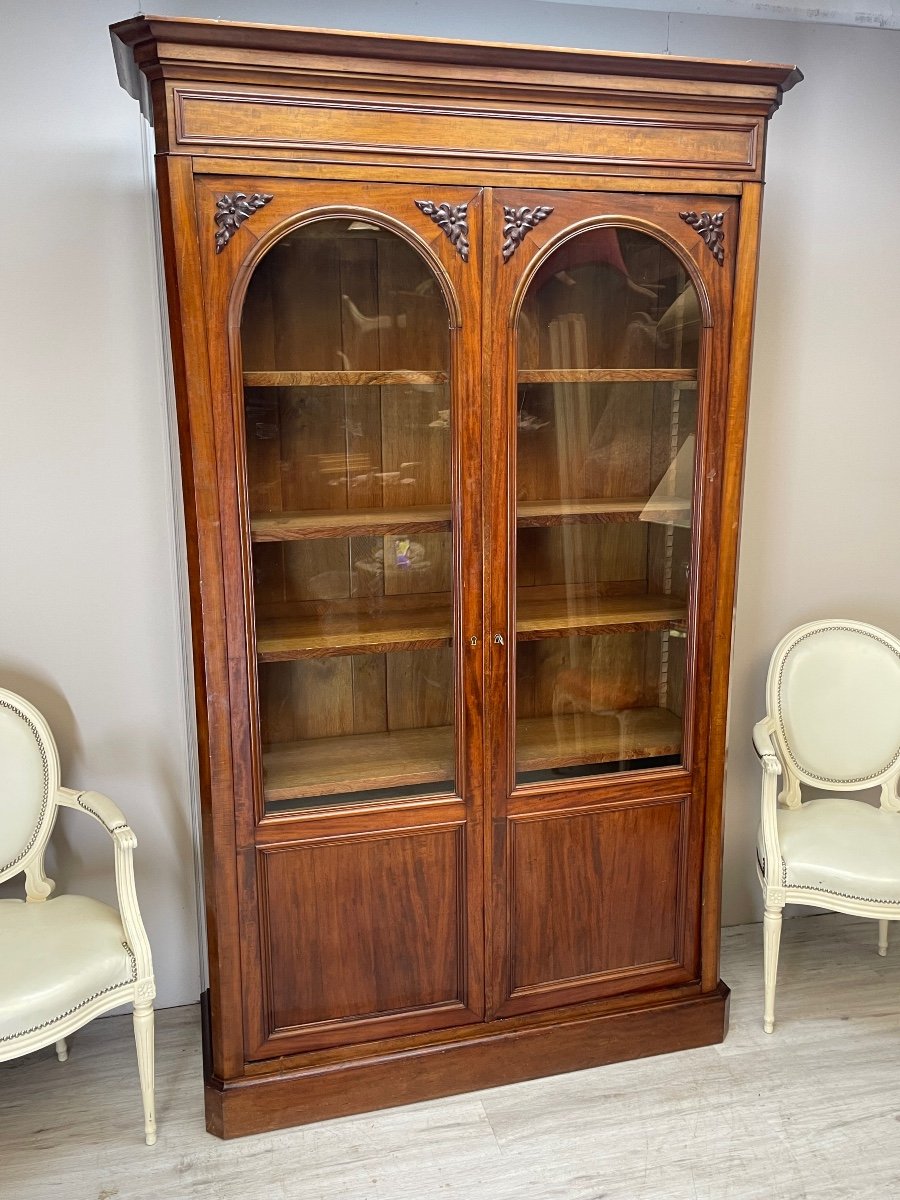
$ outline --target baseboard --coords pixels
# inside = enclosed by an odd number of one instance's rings
[[[205,1093],[207,1129],[221,1138],[231,1138],[496,1086],[612,1063],[719,1043],[727,1032],[729,990],[721,980],[714,992],[635,1009],[582,1016],[572,1011],[555,1022],[504,1028],[502,1020],[485,1026],[483,1033],[456,1042],[417,1047],[336,1064],[295,1069],[224,1082],[207,1076]]]

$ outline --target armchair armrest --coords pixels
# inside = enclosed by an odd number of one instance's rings
[[[764,772],[777,776],[782,774],[782,768],[771,735],[771,724],[767,717],[755,724],[753,731],[753,742],[754,748],[760,760]]]
[[[135,957],[139,986],[143,987],[142,998],[149,1003],[155,993],[152,971],[152,961],[149,943],[139,910],[134,877],[133,853],[137,840],[122,812],[112,799],[96,791],[81,791],[60,787],[56,794],[57,803],[80,812],[85,812],[101,824],[112,837],[115,847],[115,867],[116,885],[120,914],[127,938]]]
[[[778,835],[777,812],[777,779],[782,773],[782,766],[771,736],[772,730],[771,718],[767,717],[757,723],[753,730],[753,744],[763,770],[761,801],[760,826],[765,857],[762,866],[767,890],[775,882],[770,875],[771,865],[780,861],[781,854]]]
[[[60,786],[57,797],[58,803],[70,808],[87,813],[104,826],[107,832],[117,840],[129,842],[132,850],[137,844],[137,840],[124,815],[112,799],[96,791],[78,791]]]

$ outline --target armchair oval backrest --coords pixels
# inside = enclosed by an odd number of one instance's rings
[[[775,650],[770,664],[767,687],[769,713],[774,723],[774,735],[786,765],[802,782],[824,788],[856,790],[877,785],[900,772],[900,640],[876,627],[845,619],[811,622],[790,632]]]
[[[0,688],[0,881],[20,873],[42,855],[54,824],[60,771],[57,749],[49,728],[40,713],[20,696]]]

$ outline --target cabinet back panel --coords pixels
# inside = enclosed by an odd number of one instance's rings
[[[299,741],[306,738],[335,737],[384,731],[452,725],[454,704],[453,667],[450,648],[438,648],[370,655],[363,654],[260,664],[260,732],[263,745]]]

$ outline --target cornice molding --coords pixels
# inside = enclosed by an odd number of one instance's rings
[[[709,84],[718,93],[732,86],[736,90],[771,89],[770,106],[777,107],[783,94],[803,78],[800,70],[790,65],[533,46],[342,31],[195,19],[139,16],[115,24],[110,29],[121,85],[135,98],[140,100],[140,71],[152,78],[169,59],[183,78],[191,73],[191,58],[183,49],[192,46],[202,51],[196,62],[205,78],[218,67],[209,51],[217,49],[263,55],[283,54],[287,66],[292,55],[430,65],[438,78],[444,65],[456,79],[463,75],[485,78],[504,71],[532,71],[581,76],[581,84],[624,79],[671,82],[676,92],[679,84]],[[235,65],[224,58],[220,66],[223,72]]]

